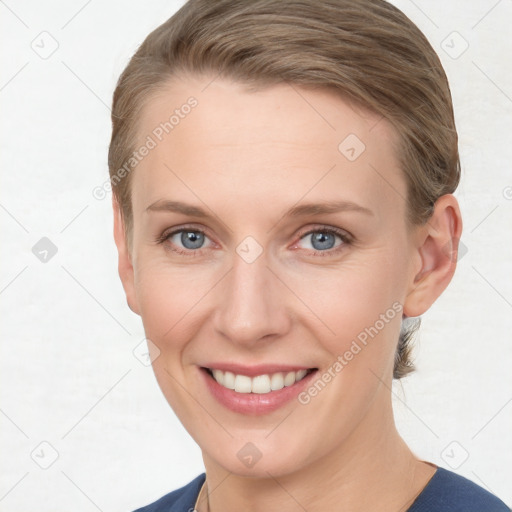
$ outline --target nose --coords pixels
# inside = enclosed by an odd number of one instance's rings
[[[269,266],[264,252],[254,261],[249,263],[235,253],[231,270],[222,281],[217,291],[214,318],[214,325],[217,333],[229,339],[232,343],[247,346],[259,344],[263,341],[270,341],[282,336],[289,330],[291,323],[290,311],[286,308],[290,302],[290,298],[286,296],[289,291],[276,274]]]

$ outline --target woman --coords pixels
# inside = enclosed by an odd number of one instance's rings
[[[447,286],[455,271],[462,220],[454,193],[461,175],[449,85],[438,58],[424,36],[406,16],[385,1],[254,0],[191,0],[146,38],[119,79],[112,104],[113,130],[109,158],[120,275],[130,308],[142,318],[156,378],[169,404],[201,449],[206,471],[184,487],[139,510],[147,511],[332,510],[370,511],[506,511],[506,504],[472,482],[415,456],[396,431],[391,404],[391,382],[411,372],[410,339],[416,326],[411,320],[424,314]]]

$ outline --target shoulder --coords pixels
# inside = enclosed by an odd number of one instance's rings
[[[504,502],[486,490],[470,480],[444,468],[439,467],[427,485],[408,510],[408,512],[429,512],[433,510],[437,512],[510,512],[510,508],[506,506]]]
[[[184,486],[167,494],[156,501],[139,509],[133,512],[192,512],[201,487],[205,480],[206,475],[203,473]]]

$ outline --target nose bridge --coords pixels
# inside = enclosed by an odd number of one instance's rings
[[[255,247],[248,246],[241,243],[234,255],[232,267],[219,291],[216,303],[215,326],[218,332],[224,335],[234,343],[253,344],[262,338],[271,335],[282,335],[289,326],[286,311],[286,300],[274,274],[266,267],[269,263],[265,253],[261,253],[255,257]]]

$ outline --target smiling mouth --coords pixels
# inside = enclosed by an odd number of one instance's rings
[[[283,372],[279,372],[268,374],[257,375],[253,377],[234,373],[229,371],[224,371],[217,369],[213,369],[202,367],[201,369],[204,371],[221,386],[239,393],[265,394],[283,389],[283,388],[292,386],[303,379],[311,373],[317,370],[317,368],[303,369],[297,371]]]

